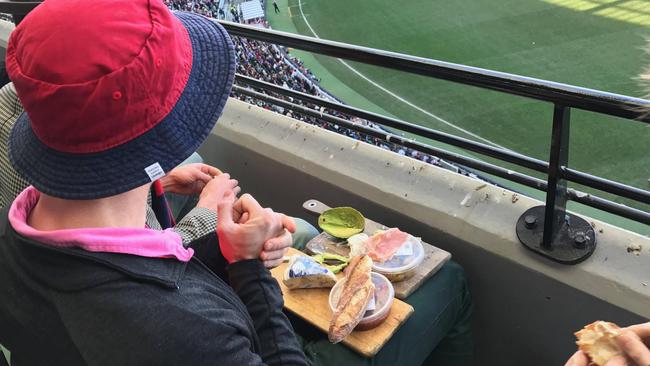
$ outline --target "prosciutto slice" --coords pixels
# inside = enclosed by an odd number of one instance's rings
[[[403,244],[407,241],[409,234],[405,233],[395,227],[377,234],[370,237],[366,242],[366,247],[368,251],[368,255],[376,262],[382,263],[391,259]]]

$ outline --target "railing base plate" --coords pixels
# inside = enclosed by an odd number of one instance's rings
[[[570,213],[566,212],[566,219],[562,225],[557,236],[553,242],[552,249],[547,249],[542,246],[543,233],[544,229],[544,216],[545,206],[537,206],[531,208],[524,213],[519,219],[516,226],[516,233],[521,243],[527,248],[554,261],[566,264],[576,264],[581,262],[588,258],[594,251],[596,247],[596,235],[592,226],[585,220],[580,217]]]

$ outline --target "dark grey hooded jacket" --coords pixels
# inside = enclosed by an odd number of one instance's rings
[[[282,312],[283,302],[278,284],[259,260],[237,262],[227,267],[228,284],[195,257],[186,263],[173,259],[144,258],[132,255],[88,252],[81,249],[52,247],[22,237],[10,227],[5,208],[0,215],[0,343],[11,351],[12,366],[37,365],[306,365],[305,358],[288,320]],[[218,250],[218,245],[212,240],[212,250]]]

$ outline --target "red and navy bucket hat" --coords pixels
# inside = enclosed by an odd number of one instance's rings
[[[16,122],[9,141],[9,157],[15,169],[40,191],[56,197],[68,199],[95,199],[123,193],[159,178],[193,153],[207,137],[223,110],[232,86],[235,70],[235,51],[227,32],[217,23],[197,14],[173,13],[159,0],[47,0],[32,11],[11,34],[7,50],[7,70],[25,110]]]

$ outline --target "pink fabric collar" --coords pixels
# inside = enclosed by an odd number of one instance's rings
[[[128,228],[95,228],[69,229],[50,231],[38,231],[27,224],[27,218],[38,201],[40,194],[35,188],[30,186],[23,191],[14,201],[9,211],[8,217],[12,227],[21,235],[44,244],[60,247],[77,247],[92,252],[104,252],[128,254],[145,257],[162,258],[175,258],[181,261],[186,262],[190,260],[194,253],[193,249],[183,247],[181,238],[172,228],[163,231],[144,228],[140,229]]]

